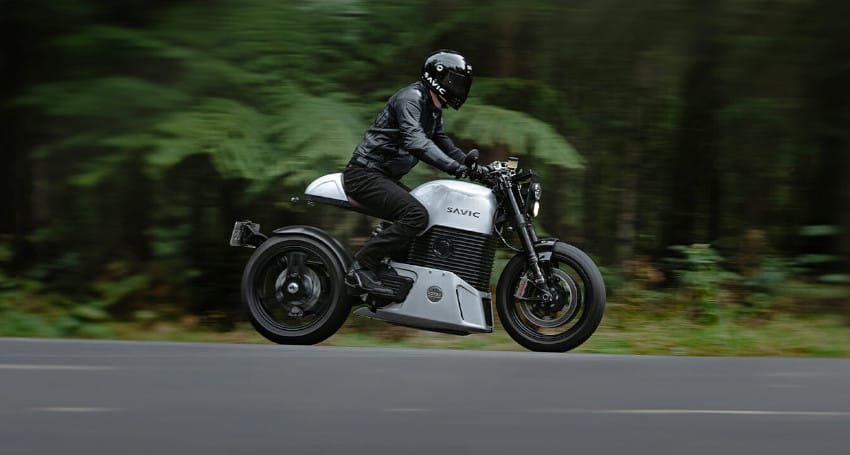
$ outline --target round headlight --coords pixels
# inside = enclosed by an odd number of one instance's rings
[[[541,205],[539,201],[535,201],[533,204],[532,209],[532,214],[535,218],[538,216],[540,208],[540,204]]]
[[[530,193],[533,198],[533,199],[538,201],[541,200],[542,196],[542,187],[540,183],[536,182],[535,182],[531,184],[530,189]]]

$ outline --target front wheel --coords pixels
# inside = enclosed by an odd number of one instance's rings
[[[542,255],[540,266],[554,292],[548,302],[544,300],[534,281],[534,274],[528,265],[527,256],[523,253],[518,254],[508,262],[499,279],[496,292],[496,306],[500,320],[508,334],[519,344],[532,351],[563,352],[576,348],[588,339],[598,327],[603,315],[606,298],[604,283],[601,274],[595,264],[584,252],[573,246],[558,242],[553,247],[550,254]]]
[[[284,236],[271,238],[260,245],[250,259],[244,270],[242,282],[242,299],[248,310],[251,323],[258,332],[271,341],[281,344],[313,344],[321,342],[335,333],[346,319],[350,306],[344,286],[344,267],[329,247],[316,239],[304,236]]]

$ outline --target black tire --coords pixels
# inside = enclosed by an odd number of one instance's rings
[[[576,247],[558,242],[553,246],[550,259],[539,263],[552,282],[558,283],[559,304],[557,309],[545,308],[541,302],[530,303],[516,297],[522,289],[522,297],[533,298],[539,293],[531,282],[522,283],[524,277],[531,277],[525,253],[516,254],[508,263],[499,278],[496,293],[496,307],[501,323],[509,335],[519,344],[532,351],[555,352],[566,352],[579,346],[591,336],[601,322],[606,301],[606,295],[603,279],[597,267],[587,255]]]
[[[242,279],[242,300],[248,311],[250,320],[255,329],[267,339],[278,344],[292,344],[307,345],[319,343],[334,334],[344,322],[351,308],[350,301],[345,290],[343,266],[330,248],[322,242],[307,236],[292,235],[271,238],[260,245],[246,264]],[[293,280],[302,292],[295,297],[285,291]],[[292,270],[300,270],[299,278],[288,278],[289,263],[297,263]],[[300,312],[300,316],[292,314]]]

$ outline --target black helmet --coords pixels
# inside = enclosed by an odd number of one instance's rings
[[[472,83],[472,69],[464,57],[455,51],[447,50],[441,50],[431,54],[425,61],[422,69],[421,80],[432,90],[436,93],[441,101],[448,104],[455,109],[459,109],[466,100]]]

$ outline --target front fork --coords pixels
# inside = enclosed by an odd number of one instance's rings
[[[541,296],[544,302],[550,302],[553,298],[553,294],[549,286],[546,278],[540,266],[540,260],[535,250],[534,246],[538,241],[533,224],[520,209],[515,194],[513,185],[506,181],[506,192],[507,196],[515,216],[515,221],[521,240],[523,246],[526,252],[531,269],[534,274],[535,284],[541,292]]]

